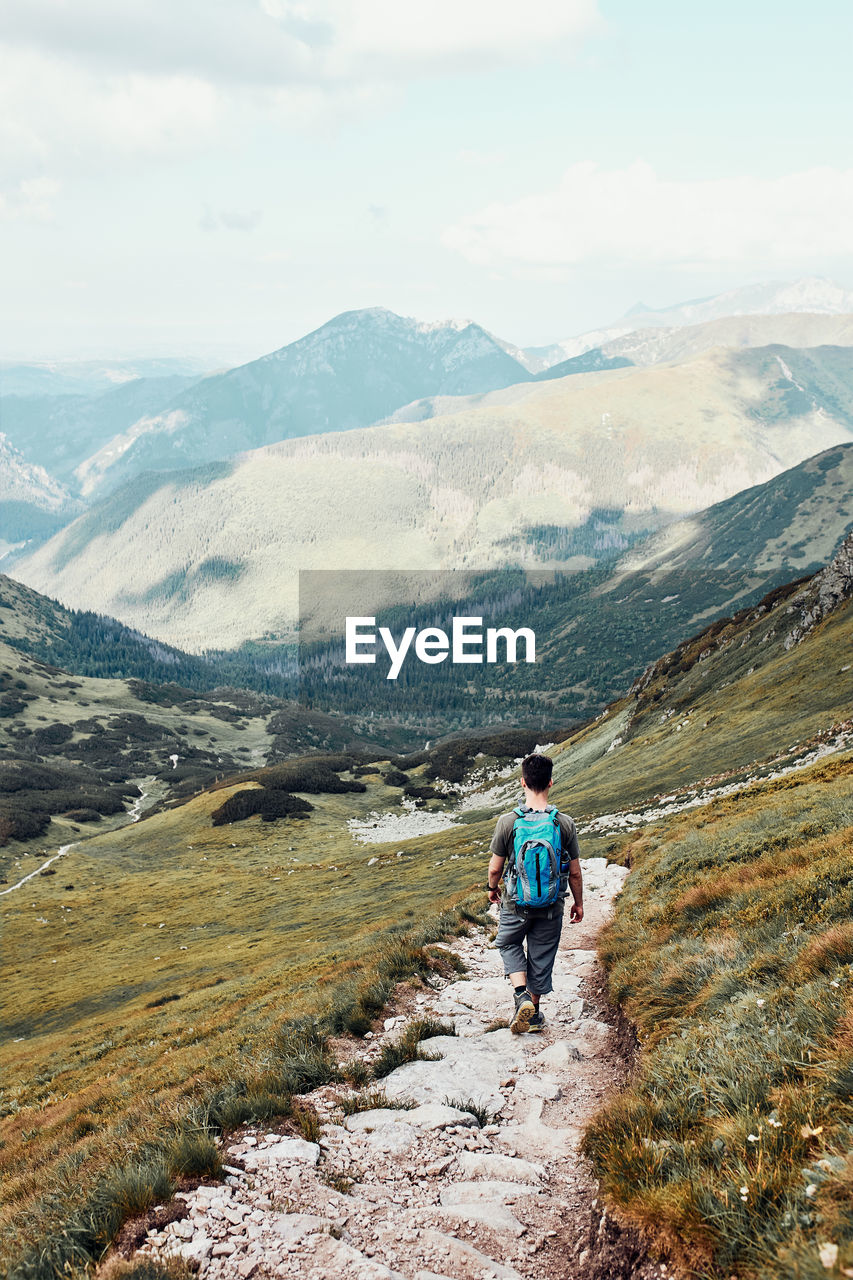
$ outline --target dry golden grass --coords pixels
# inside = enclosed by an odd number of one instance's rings
[[[805,769],[792,786],[783,781],[730,797],[646,831],[631,849],[634,870],[601,944],[612,989],[640,1030],[642,1050],[639,1075],[626,1092],[604,1107],[584,1140],[610,1202],[696,1276],[809,1277],[824,1273],[816,1246],[827,1239],[839,1245],[840,1265],[853,1266],[853,1218],[848,1155],[853,1124],[853,820],[849,781],[853,758],[848,756]]]

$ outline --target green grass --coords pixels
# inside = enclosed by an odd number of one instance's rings
[[[203,1163],[204,1139],[245,1122],[279,1118],[303,1132],[298,1094],[342,1076],[361,1089],[369,1084],[363,1063],[340,1070],[329,1037],[365,1034],[399,981],[422,988],[454,963],[435,943],[482,919],[484,875],[494,818],[487,802],[475,819],[430,836],[364,847],[351,838],[346,822],[387,807],[388,791],[378,774],[363,774],[364,793],[314,794],[308,819],[265,824],[258,815],[232,826],[212,827],[210,814],[228,797],[229,787],[79,844],[50,876],[0,899],[0,977],[9,1014],[0,1055],[0,1240],[7,1259],[65,1246],[67,1261],[84,1239],[94,1251],[117,1218],[110,1190],[142,1167],[151,1195],[160,1171],[173,1181],[198,1136]],[[737,1244],[741,1205],[715,1199],[758,1160],[750,1098],[767,1089],[768,1015],[779,1015],[780,1054],[803,1064],[804,1039],[785,1041],[784,1017],[813,1019],[812,1064],[796,1067],[791,1101],[767,1099],[781,1117],[805,1107],[828,1097],[844,1116],[847,1067],[827,1050],[826,966],[844,965],[843,919],[822,916],[839,908],[845,854],[816,879],[825,844],[842,839],[846,777],[827,762],[800,787],[795,779],[764,793],[749,792],[644,831],[581,838],[581,853],[602,852],[635,866],[618,918],[608,942],[614,989],[640,1023],[651,1090],[620,1099],[628,1141],[609,1149],[605,1120],[593,1156],[614,1180],[607,1194],[704,1266],[722,1238],[734,1271],[812,1244],[819,1224],[794,1221],[783,1241]],[[840,670],[853,638],[853,608],[842,609],[800,648],[784,651],[784,603],[706,659],[684,662],[555,749],[557,803],[580,818],[639,805],[651,796],[765,758],[849,715],[853,676]],[[700,1112],[706,1087],[719,1110],[684,1137],[683,1097]],[[833,1223],[840,1176],[816,1184],[824,1222]],[[748,1211],[778,1233],[787,1208],[766,1210],[755,1192]],[[740,1037],[761,1066],[751,1074],[736,1056]],[[673,727],[692,708],[701,708],[680,734]],[[764,989],[765,1006],[737,1002]],[[803,1154],[811,1161],[824,1157],[810,1139]],[[792,901],[773,886],[784,871]],[[640,956],[636,976],[618,966]],[[775,1002],[774,988],[803,995]],[[681,1181],[695,1190],[696,1203],[682,1196]],[[718,1158],[729,1181],[714,1181]],[[421,1052],[422,1032],[404,1051]],[[606,751],[618,730],[624,745]],[[838,1145],[834,1121],[823,1130]],[[726,876],[731,896],[716,892]],[[707,1064],[695,1079],[692,1060]]]
[[[853,649],[853,602],[846,603],[803,644],[785,651],[784,640],[796,621],[784,600],[766,614],[717,635],[716,648],[707,641],[686,648],[687,671],[677,667],[653,679],[639,697],[627,697],[610,709],[607,717],[554,747],[555,771],[554,801],[578,818],[636,807],[640,801],[689,787],[697,781],[733,770],[752,772],[757,763],[850,717],[853,700],[853,670],[847,657]],[[624,741],[611,752],[608,748],[617,735]],[[711,647],[708,657],[696,662],[697,655]],[[594,851],[587,842],[581,851]]]
[[[491,1122],[493,1115],[484,1105],[478,1104],[471,1099],[447,1096],[444,1100],[445,1104],[460,1111],[467,1112],[475,1117],[479,1127],[483,1127]]]
[[[335,982],[334,971],[323,971],[281,1010],[278,1002],[243,1003],[240,1026],[228,1025],[216,1009],[207,1015],[213,1026],[185,1027],[186,1037],[171,1040],[174,1053],[147,1058],[145,1071],[119,1035],[90,1047],[84,1087],[57,1097],[56,1078],[72,1081],[73,1060],[45,1069],[8,1101],[0,1163],[4,1172],[4,1219],[0,1247],[15,1280],[43,1280],[86,1265],[99,1257],[125,1218],[169,1197],[178,1176],[216,1174],[221,1166],[213,1138],[246,1122],[284,1119],[308,1140],[317,1141],[320,1126],[313,1111],[299,1102],[298,1095],[341,1078],[328,1038],[336,1032],[339,1009],[352,997],[352,972],[357,969],[362,991],[392,991],[396,980],[420,982],[443,962],[426,951],[429,944],[464,926],[457,906],[401,927],[399,923],[371,932]],[[417,1026],[418,1036],[441,1034],[453,1029],[426,1020]],[[43,1105],[18,1102],[26,1089],[47,1095]],[[145,1017],[174,1017],[172,1002],[145,1013]],[[221,986],[205,989],[221,1010]],[[210,1055],[200,1064],[199,1043]],[[112,1070],[98,1070],[107,1061]]]
[[[825,1274],[817,1256],[820,1242],[838,1243],[842,1266],[853,1266],[853,1211],[849,1192],[853,1162],[853,753],[815,766],[796,776],[712,805],[635,838],[631,848],[632,874],[600,945],[612,992],[638,1027],[642,1049],[639,1075],[630,1088],[610,1102],[586,1132],[585,1146],[608,1199],[698,1276],[745,1275],[774,1279]]]
[[[373,1074],[376,1079],[384,1078],[400,1066],[413,1061],[436,1061],[440,1055],[433,1054],[421,1048],[421,1043],[429,1038],[447,1035],[455,1035],[455,1029],[452,1024],[444,1023],[431,1018],[413,1020],[407,1024],[398,1040],[384,1044],[380,1053],[373,1066]]]
[[[345,1116],[376,1109],[389,1109],[406,1110],[413,1109],[416,1104],[398,1100],[390,1100],[382,1089],[373,1089],[369,1091],[364,1091],[341,1099],[339,1104],[341,1112]]]

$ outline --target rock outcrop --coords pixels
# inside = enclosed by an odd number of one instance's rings
[[[785,648],[789,649],[800,642],[830,613],[845,601],[853,597],[853,531],[846,537],[830,564],[818,573],[798,595],[793,598],[788,608],[789,613],[800,612],[800,619],[785,639]]]

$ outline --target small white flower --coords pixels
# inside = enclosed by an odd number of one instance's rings
[[[833,980],[830,984],[833,988],[838,988],[841,984],[837,981]]]
[[[812,1198],[816,1195],[818,1188],[817,1184],[811,1183],[806,1187],[805,1193],[808,1198]]]
[[[777,1129],[782,1127],[781,1122],[775,1118],[769,1117],[766,1122],[772,1127]]]
[[[748,1185],[743,1185],[740,1189],[740,1198],[745,1202],[748,1198]]]
[[[755,1000],[758,1007],[763,1007],[766,1002],[764,998],[759,998]]]
[[[818,1245],[818,1252],[821,1263],[826,1270],[832,1270],[837,1265],[839,1249],[838,1244],[827,1242]]]
[[[760,1141],[760,1135],[756,1134],[749,1134],[747,1137],[747,1141],[755,1143]]]

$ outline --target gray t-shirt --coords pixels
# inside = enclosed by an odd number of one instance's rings
[[[502,858],[508,858],[513,853],[513,828],[518,815],[514,812],[503,815],[499,818],[491,841],[490,852]],[[564,861],[580,858],[575,824],[572,818],[562,813],[558,813],[558,817]]]

